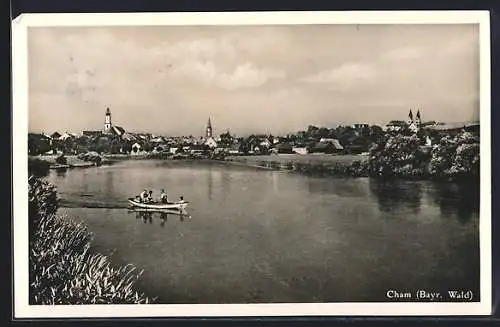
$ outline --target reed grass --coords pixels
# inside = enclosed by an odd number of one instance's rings
[[[57,205],[46,203],[54,200],[56,191],[49,183],[30,177],[30,210],[35,212],[30,212],[31,227],[30,234],[30,304],[54,305],[59,304],[144,304],[153,302],[143,293],[138,291],[136,285],[143,272],[130,265],[119,267],[113,266],[108,257],[92,250],[92,235],[84,224],[67,217],[57,216],[53,208]]]

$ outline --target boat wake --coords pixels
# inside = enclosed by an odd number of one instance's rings
[[[64,208],[77,208],[100,209],[125,209],[129,207],[125,201],[112,203],[95,201],[81,201],[69,200],[61,199],[59,202],[59,207]]]

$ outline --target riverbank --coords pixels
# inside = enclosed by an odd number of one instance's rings
[[[30,156],[29,159],[42,160],[48,163],[50,169],[57,169],[80,168],[84,168],[93,167],[97,165],[95,162],[86,161],[82,159],[75,155],[64,155],[65,161],[64,163],[58,162],[57,158],[61,156],[58,155],[45,155],[41,156]],[[108,164],[112,162],[109,160],[105,160],[100,162],[100,164]]]
[[[121,267],[114,266],[107,256],[93,251],[92,246],[93,235],[89,232],[84,224],[78,223],[70,218],[57,216],[58,202],[57,195],[54,186],[32,175],[29,179],[29,237],[30,255],[29,260],[30,304],[48,305],[63,304],[144,304],[151,303],[151,299],[138,290],[136,286],[142,272],[137,272],[135,267],[128,265]]]
[[[238,156],[226,157],[224,161],[231,164],[248,166],[272,170],[295,172],[308,175],[340,175],[358,177],[366,177],[369,175],[360,169],[362,163],[368,160],[368,156],[356,155],[304,155],[293,154],[289,155],[246,156]]]
[[[99,155],[95,153],[92,158],[68,156],[66,162],[57,162],[57,156],[49,156],[35,157],[44,160],[48,160],[51,168],[89,167],[94,164],[111,164],[118,161],[131,160],[145,160],[149,159],[158,160],[217,162],[223,162],[243,166],[265,169],[295,172],[308,175],[331,176],[335,175],[356,177],[395,178],[425,180],[429,179],[450,180],[469,180],[477,183],[479,176],[479,145],[477,137],[468,133],[464,133],[452,138],[444,138],[441,143],[432,146],[422,145],[422,140],[416,135],[411,136],[397,135],[389,137],[373,145],[369,155],[295,154],[219,156],[181,154],[153,153],[139,155],[121,154],[107,154]],[[81,159],[88,159],[84,163]]]

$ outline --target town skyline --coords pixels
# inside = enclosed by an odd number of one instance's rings
[[[129,131],[171,135],[202,135],[207,121],[210,116],[216,135],[228,131],[238,135],[265,133],[281,135],[304,129],[309,125],[325,127],[363,123],[382,126],[392,120],[406,120],[410,109],[421,111],[424,121],[433,120],[447,122],[479,120],[479,57],[477,25],[331,25],[306,26],[112,27],[34,28],[29,31],[29,130],[35,132],[102,130],[104,113],[108,106],[113,114],[113,122]]]
[[[173,134],[153,132],[141,130],[128,129],[116,123],[111,119],[111,126],[118,126],[127,132],[137,134],[151,134],[160,136],[179,137],[186,137],[191,136],[197,138],[202,138],[206,137],[206,129],[209,123],[214,137],[228,132],[232,135],[244,137],[247,137],[251,135],[265,135],[284,136],[298,133],[298,132],[307,130],[308,126],[314,126],[320,128],[334,129],[340,126],[351,126],[359,124],[363,125],[384,127],[391,122],[386,122],[386,124],[371,124],[364,122],[360,122],[349,124],[339,124],[326,126],[309,124],[298,130],[281,133],[274,133],[270,131],[241,134],[232,132],[230,128],[222,128],[218,129],[213,127],[212,120],[210,116],[203,129],[197,134]],[[104,119],[101,128],[91,128],[75,131],[68,130],[63,128],[56,130],[49,131],[47,130],[29,130],[29,133],[40,133],[48,135],[56,132],[61,134],[68,133],[82,134],[84,132],[91,131],[102,131],[106,129],[106,127],[102,128],[107,123]],[[419,109],[415,110],[411,109],[408,113],[412,113],[413,117],[421,113]],[[407,115],[406,119],[395,119],[391,121],[403,121],[407,122],[409,115]],[[424,119],[420,122],[424,123],[434,121]],[[435,123],[451,123],[448,122],[435,121]],[[472,119],[470,122],[473,123]],[[458,122],[451,122],[456,123]]]

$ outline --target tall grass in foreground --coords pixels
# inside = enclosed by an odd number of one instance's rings
[[[84,224],[76,222],[66,217],[56,216],[57,203],[46,203],[56,201],[56,189],[50,184],[32,176],[29,180],[30,252],[29,258],[30,304],[139,304],[151,302],[144,294],[137,291],[135,285],[142,272],[137,272],[133,266],[113,267],[107,256],[91,251],[92,235]]]

